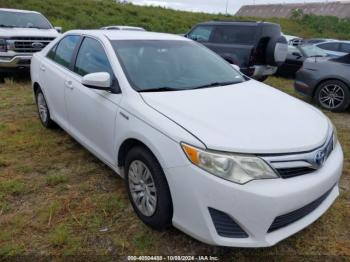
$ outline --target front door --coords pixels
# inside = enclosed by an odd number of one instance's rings
[[[69,71],[70,63],[75,49],[77,45],[80,40],[80,36],[76,35],[69,35],[65,37],[51,49],[46,58],[41,62],[40,67],[41,73],[43,77],[45,87],[44,89],[47,102],[50,108],[51,117],[60,125],[66,129],[68,122],[65,101],[65,84],[64,80],[66,76]]]
[[[76,61],[72,72],[67,76],[66,83],[65,97],[70,129],[73,135],[85,146],[103,160],[112,165],[116,164],[116,151],[114,147],[114,141],[116,132],[115,128],[118,109],[121,97],[121,94],[114,94],[106,91],[91,89],[81,84],[82,77],[90,73],[103,72],[108,72],[113,79],[114,75],[110,65],[109,61],[102,45],[98,40],[89,37],[85,37],[77,54]]]

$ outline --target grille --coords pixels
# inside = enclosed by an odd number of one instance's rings
[[[286,179],[290,178],[307,174],[311,173],[315,171],[316,170],[310,167],[294,167],[292,168],[284,168],[276,169],[281,177],[285,179]]]
[[[287,226],[297,221],[306,216],[312,212],[318,207],[320,206],[322,202],[326,199],[331,192],[333,190],[334,186],[332,188],[319,198],[305,206],[301,208],[286,214],[276,217],[268,230],[268,233],[272,232],[279,229]]]
[[[332,152],[334,148],[332,134],[330,133],[327,139],[325,144],[318,148],[314,150],[307,152],[287,154],[276,155],[261,155],[260,157],[266,161],[270,165],[278,172],[281,178],[286,179],[290,178],[304,175],[312,173],[320,169],[325,163]]]
[[[19,53],[32,53],[40,51],[45,47],[53,40],[56,38],[46,37],[17,37],[12,39],[11,38],[12,46],[12,50]],[[35,43],[36,44],[38,45],[36,47]]]
[[[248,234],[234,221],[226,214],[218,210],[209,207],[209,211],[213,221],[215,227],[218,234],[219,235],[223,237],[234,238],[248,238]]]

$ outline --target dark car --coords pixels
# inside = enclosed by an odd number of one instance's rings
[[[298,46],[288,46],[288,52],[286,60],[278,69],[276,74],[280,76],[287,77],[292,77],[294,78],[296,73],[302,66],[304,62],[307,58],[314,57],[324,57],[328,56],[326,52],[316,46],[312,45],[302,45]]]
[[[346,56],[334,58],[310,58],[305,61],[303,67],[297,72],[294,86],[297,91],[305,95],[313,98],[322,108],[333,111],[338,112],[346,110],[350,104],[350,54],[346,55]]]
[[[287,42],[284,36],[281,35],[281,29],[278,24],[262,22],[247,21],[211,21],[195,25],[185,36],[201,43],[221,56],[230,63],[238,65],[243,73],[258,80],[265,80],[267,76],[272,75],[277,71],[277,66],[281,64],[285,61],[287,53]]]

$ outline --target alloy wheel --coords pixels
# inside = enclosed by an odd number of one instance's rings
[[[48,117],[48,110],[46,102],[44,97],[42,93],[39,93],[37,97],[37,104],[40,118],[44,124],[47,121]]]
[[[143,162],[138,160],[134,160],[129,166],[128,175],[128,179],[129,179],[128,183],[133,201],[138,210],[145,216],[150,217],[155,213],[157,204],[157,192],[154,180],[152,174],[148,168]]]
[[[322,106],[329,109],[334,109],[336,108],[343,103],[345,97],[345,93],[342,87],[336,84],[328,84],[330,85],[326,85],[320,90],[319,95],[319,101]]]

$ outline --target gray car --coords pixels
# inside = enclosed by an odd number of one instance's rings
[[[346,110],[350,104],[350,54],[345,56],[336,58],[328,58],[320,57],[310,58],[305,61],[303,67],[297,72],[294,86],[296,91],[312,98],[323,108],[329,110],[338,112]]]

